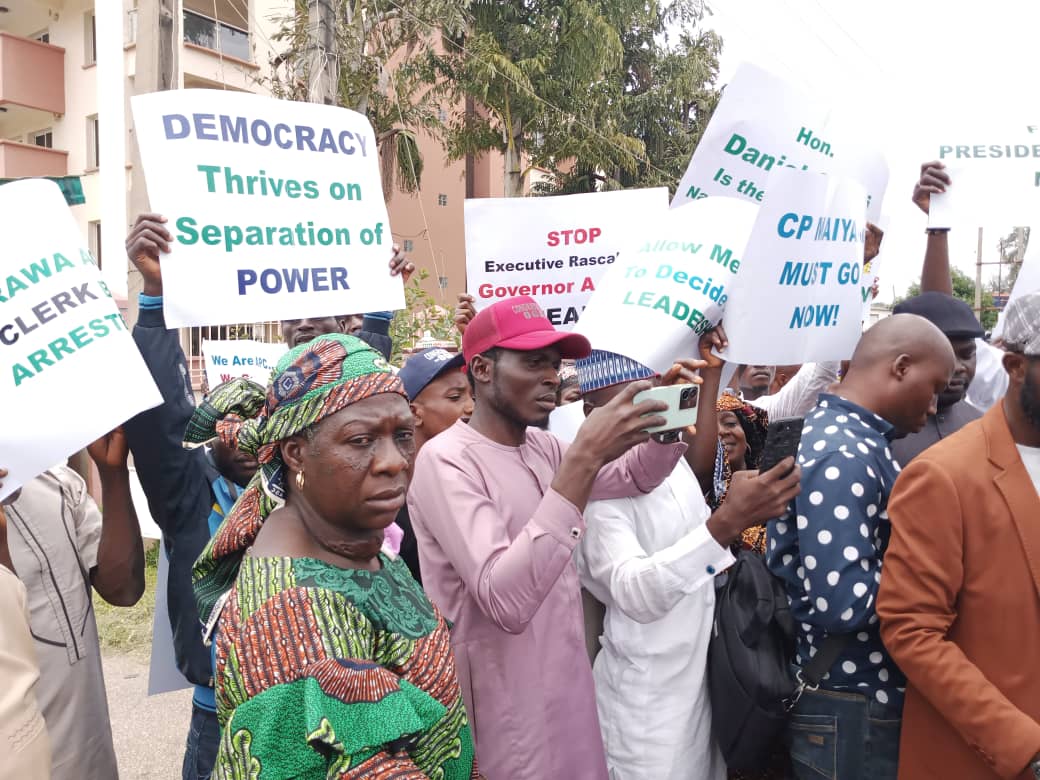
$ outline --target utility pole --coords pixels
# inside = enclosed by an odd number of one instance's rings
[[[333,0],[308,0],[308,102],[332,105],[338,104],[338,94],[339,72],[336,33],[336,11],[333,5]]]
[[[142,94],[179,88],[178,56],[180,40],[181,19],[177,0],[139,0],[137,11],[136,62],[133,94]],[[138,214],[150,211],[149,202],[135,129],[131,127],[131,161],[130,220],[135,219]],[[136,322],[138,310],[138,294],[144,285],[139,272],[129,262],[128,273],[128,319],[131,326]]]
[[[975,288],[975,304],[974,309],[977,316],[981,322],[982,316],[982,268],[983,228],[979,226],[978,231],[977,258]]]

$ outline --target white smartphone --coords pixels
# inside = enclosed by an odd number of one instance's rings
[[[662,416],[666,421],[664,425],[643,429],[650,433],[655,433],[685,428],[696,423],[699,386],[690,384],[656,387],[639,393],[633,398],[633,402],[637,404],[648,400],[663,401],[668,404],[668,409],[660,412],[654,412],[653,416]]]

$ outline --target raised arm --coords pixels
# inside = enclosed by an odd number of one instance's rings
[[[90,571],[92,585],[101,597],[114,606],[133,606],[144,594],[144,552],[139,522],[133,505],[127,461],[129,449],[122,429],[117,429],[87,446],[88,453],[98,468],[102,487],[101,505],[102,509],[101,534],[98,544],[96,564]],[[85,495],[76,513],[97,511],[89,497]]]
[[[951,295],[953,291],[949,260],[948,230],[943,229],[927,230],[927,243],[921,278],[921,292],[936,291]],[[945,192],[945,187],[951,183],[944,164],[938,161],[921,164],[921,176],[914,189],[912,200],[925,214],[929,213],[931,194]]]
[[[166,328],[162,308],[162,278],[159,257],[160,252],[169,252],[170,236],[160,215],[146,214],[139,216],[126,241],[128,256],[142,274],[144,285],[138,321],[133,330],[133,337],[163,398],[163,404],[136,416],[124,425],[129,447],[154,520],[166,536],[174,535],[185,522],[196,523],[207,516],[210,503],[209,485],[205,484],[205,452],[201,449],[187,450],[182,445],[186,425],[195,408],[187,365],[176,330]]]
[[[717,402],[720,390],[721,378],[725,362],[712,353],[713,349],[724,349],[728,342],[721,324],[702,336],[699,343],[700,355],[707,365],[700,370],[702,381],[698,402],[698,410],[696,428],[698,434],[687,441],[689,447],[685,455],[686,460],[697,479],[703,493],[707,494],[711,490],[718,447],[718,421]]]

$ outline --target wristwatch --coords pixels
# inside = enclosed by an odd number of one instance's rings
[[[1029,766],[1032,772],[1033,777],[1040,780],[1040,757],[1038,757],[1032,761]]]

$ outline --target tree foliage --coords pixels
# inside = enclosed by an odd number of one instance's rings
[[[673,26],[687,28],[701,18],[701,0],[503,0],[499,2],[476,2],[471,8],[472,22],[466,34],[450,42],[443,56],[432,58],[432,73],[441,79],[441,88],[459,101],[469,100],[468,110],[454,112],[446,137],[449,156],[455,159],[497,150],[505,157],[506,195],[520,195],[530,166],[550,172],[549,192],[574,192],[677,182],[716,98],[711,86],[715,78],[720,40],[712,33],[682,33],[676,46],[668,46],[668,30]]]
[[[438,99],[428,81],[422,55],[435,47],[442,30],[449,35],[460,35],[467,23],[470,0],[327,0],[333,4],[335,19],[334,31],[338,69],[337,104],[366,114],[373,126],[378,143],[386,198],[396,189],[414,193],[419,187],[423,165],[415,134],[423,129],[437,136],[442,130]],[[295,0],[291,11],[276,19],[281,26],[271,39],[283,49],[272,65],[273,76],[268,85],[275,96],[300,101],[308,99],[313,68],[324,63],[320,56],[316,58],[310,35],[311,25],[307,0]]]
[[[404,288],[406,305],[404,309],[396,313],[390,325],[390,334],[393,344],[392,364],[399,366],[403,363],[403,351],[411,348],[428,333],[434,340],[459,344],[459,335],[454,325],[453,311],[437,304],[432,296],[422,288],[422,282],[430,276],[425,269],[420,269]]]

